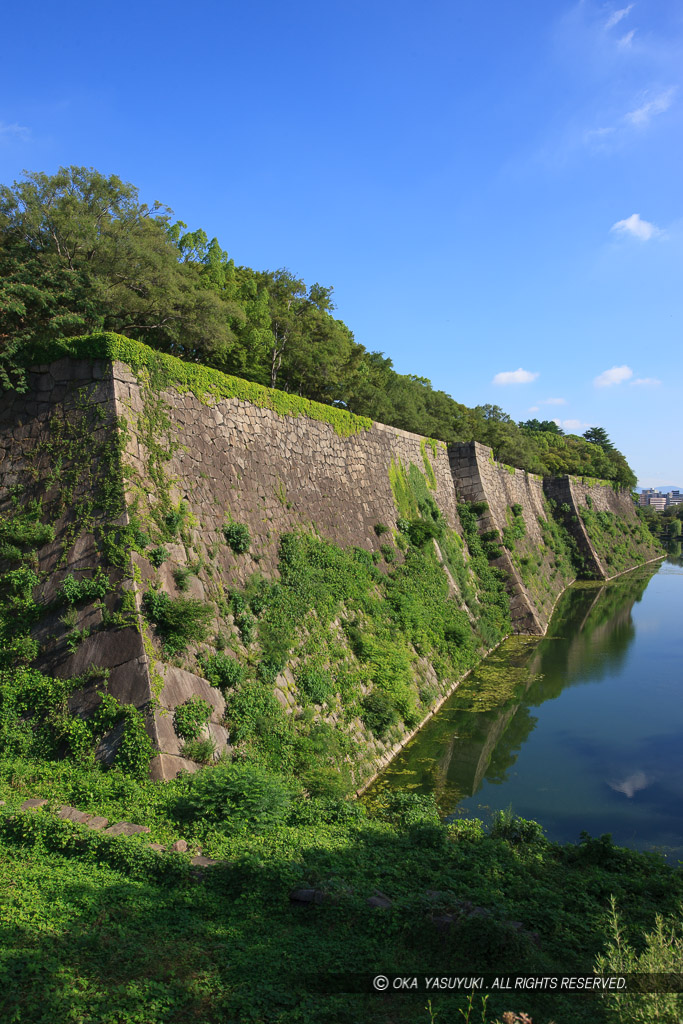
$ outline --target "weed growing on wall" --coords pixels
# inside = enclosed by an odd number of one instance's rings
[[[155,625],[167,654],[172,655],[185,650],[188,646],[202,643],[207,637],[214,614],[213,607],[197,599],[181,597],[174,599],[162,591],[149,590],[144,594],[143,607],[150,621]]]
[[[67,679],[53,679],[31,668],[0,670],[0,756],[31,757],[50,759],[65,756],[78,763],[94,767],[95,748],[102,737],[118,725],[121,735],[114,762],[121,771],[137,778],[147,778],[153,750],[152,743],[146,731],[144,713],[131,705],[124,705],[105,692],[107,675],[106,670],[93,669],[86,676]],[[69,711],[68,698],[92,680],[102,682],[100,702],[89,718],[85,719]]]
[[[173,722],[176,734],[181,738],[189,741],[198,739],[204,727],[210,720],[212,708],[208,702],[198,697],[192,697],[175,707]]]
[[[608,511],[598,511],[587,505],[579,508],[579,514],[592,544],[611,575],[621,572],[640,562],[652,557],[657,553],[655,542],[645,523],[638,519],[629,521]]]

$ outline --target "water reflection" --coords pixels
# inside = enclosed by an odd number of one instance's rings
[[[433,792],[443,815],[452,814],[461,801],[478,793],[484,783],[500,785],[507,781],[521,751],[538,722],[531,710],[556,699],[568,688],[618,674],[636,635],[631,613],[635,604],[640,601],[651,577],[660,568],[658,564],[641,568],[606,585],[588,584],[574,586],[561,597],[546,638],[512,638],[486,659],[382,775],[369,794],[370,798],[385,786],[408,788],[420,792]],[[607,784],[615,791],[631,796],[648,785],[644,772],[638,770],[622,778],[617,776]]]

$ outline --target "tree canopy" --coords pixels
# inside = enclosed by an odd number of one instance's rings
[[[390,358],[359,344],[346,324],[334,316],[333,287],[307,284],[287,269],[257,270],[235,264],[216,238],[172,219],[172,211],[160,203],[141,204],[137,188],[115,176],[106,177],[92,168],[68,167],[53,175],[30,173],[11,186],[0,186],[0,387],[23,387],[25,360],[33,343],[110,329],[177,356],[329,404],[337,404],[386,424],[449,442],[478,440],[491,446],[499,460],[536,473],[590,475],[634,487],[635,475],[601,428],[592,428],[583,437],[565,436],[553,421],[530,420],[516,425],[499,406],[465,407],[422,377],[396,373]]]

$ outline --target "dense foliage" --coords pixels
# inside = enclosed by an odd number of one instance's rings
[[[162,351],[254,381],[447,442],[478,440],[493,447],[497,459],[537,473],[570,473],[614,480],[629,487],[636,481],[622,454],[596,436],[591,438],[565,437],[553,422],[531,421],[517,425],[495,404],[470,409],[434,388],[425,377],[397,374],[390,358],[359,345],[346,325],[334,316],[333,288],[314,283],[310,286],[287,270],[261,271],[236,265],[215,237],[211,240],[203,230],[189,231],[162,204],[141,205],[136,187],[86,168],[70,167],[52,175],[33,173],[11,186],[0,186],[0,386],[22,385],[21,361],[30,344],[106,330],[124,334]]]
[[[429,1020],[499,1021],[504,1013],[529,1013],[537,1024],[566,1021],[582,1024],[633,1024],[647,1020],[677,1021],[675,996],[604,998],[538,991],[492,993],[484,1007],[479,992],[469,1017],[467,993],[433,992],[429,1013],[425,993],[373,993],[373,975],[477,975],[483,972],[591,975],[597,964],[608,970],[681,971],[680,940],[675,922],[683,891],[683,877],[660,859],[615,847],[606,836],[561,846],[546,841],[539,825],[503,814],[489,830],[476,820],[440,825],[432,802],[424,797],[399,792],[371,806],[305,796],[301,788],[269,769],[226,763],[164,784],[132,780],[118,771],[7,756],[0,758],[0,858],[1,924],[13,937],[0,954],[0,1010],[3,1020],[35,1024],[69,1020],[107,1024],[216,1024],[236,1020],[260,1024],[356,1024],[429,1024]],[[16,813],[26,795],[40,795],[118,820],[142,821],[152,828],[149,837],[109,836],[55,817],[51,810]],[[180,836],[225,863],[198,875],[180,854],[154,854],[147,839],[168,844]],[[317,895],[308,905],[290,901],[290,893],[303,888]],[[379,891],[386,906],[371,906]]]

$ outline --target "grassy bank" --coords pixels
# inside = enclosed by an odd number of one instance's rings
[[[116,771],[7,758],[0,763],[3,805],[0,824],[3,902],[2,1020],[28,1022],[66,1021],[129,1024],[246,1021],[283,1024],[306,1021],[429,1022],[424,995],[381,995],[371,990],[372,975],[507,972],[589,974],[614,939],[610,905],[613,898],[622,921],[622,938],[641,953],[659,914],[680,914],[683,877],[659,858],[614,847],[606,837],[563,846],[547,842],[537,824],[503,816],[489,831],[472,821],[441,825],[431,800],[398,793],[371,807],[329,798],[309,798],[289,779],[260,767],[225,764],[166,783],[138,782]],[[637,1021],[637,998],[614,1008],[599,997],[527,992],[490,996],[484,1019],[492,1021],[506,1012],[527,1012],[536,1021]],[[151,826],[150,836],[105,838],[82,825],[58,820],[49,808],[22,813],[17,809],[27,796],[41,795],[91,811]],[[152,853],[147,841],[181,838],[224,862],[202,874],[193,873],[185,856]],[[444,993],[430,999],[437,1021],[457,1020],[467,997]],[[292,901],[292,892],[315,890],[311,902]]]

